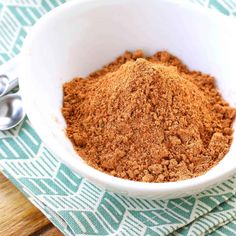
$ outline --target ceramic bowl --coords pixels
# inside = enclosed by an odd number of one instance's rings
[[[182,59],[191,69],[199,70],[217,77],[217,84],[223,96],[234,107],[236,100],[236,68],[235,64],[236,46],[236,25],[233,19],[195,5],[184,1],[158,0],[74,0],[53,10],[40,19],[30,33],[25,41],[21,55],[19,69],[20,84],[24,105],[30,120],[38,133],[49,148],[64,163],[76,172],[98,186],[110,191],[130,196],[140,197],[148,199],[173,198],[197,193],[230,177],[236,170],[236,141],[234,140],[229,152],[220,163],[205,174],[199,177],[182,181],[166,183],[152,183],[136,182],[113,177],[99,171],[89,166],[77,155],[65,133],[65,122],[61,114],[62,100],[62,84],[76,76],[85,76],[109,62],[127,50],[143,49],[146,54],[152,54],[159,50],[167,50]]]

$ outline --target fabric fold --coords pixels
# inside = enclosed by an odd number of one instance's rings
[[[168,200],[150,200],[127,197],[102,190],[72,171],[58,160],[50,151],[42,141],[27,118],[22,124],[12,130],[0,132],[0,171],[38,208],[46,215],[48,219],[66,235],[72,236],[87,235],[120,235],[129,236],[158,235],[162,236],[169,235],[204,235],[208,234],[213,236],[232,235],[236,230],[236,176],[221,184],[194,196]],[[29,0],[27,4],[22,1],[0,1],[0,25],[6,25],[6,19],[10,22],[16,22],[8,32],[8,40],[0,34],[0,65],[19,53],[23,40],[31,26],[45,13],[55,7],[65,2],[64,0],[53,1],[49,0],[40,1],[36,5],[34,0]],[[227,1],[223,0],[216,1],[206,0],[188,0],[191,2],[215,9],[227,15],[233,15],[236,8],[236,0]],[[11,32],[18,32],[17,36]]]

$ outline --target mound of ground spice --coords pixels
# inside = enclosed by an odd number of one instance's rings
[[[199,72],[191,71],[178,59],[166,52],[159,52],[151,57],[145,57],[142,51],[138,50],[132,53],[127,52],[108,65],[84,79],[78,78],[64,84],[64,98],[62,111],[67,124],[66,132],[79,155],[90,165],[99,170],[115,176],[132,180],[150,182],[162,182],[177,181],[202,175],[220,161],[229,150],[232,140],[232,124],[236,111],[225,102],[216,88],[214,78]]]

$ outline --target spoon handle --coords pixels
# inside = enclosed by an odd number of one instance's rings
[[[8,79],[8,86],[6,90],[2,93],[0,97],[4,96],[5,95],[10,91],[16,87],[18,86],[17,66],[17,57],[14,57],[16,58],[10,60],[0,67],[0,77],[4,77]]]

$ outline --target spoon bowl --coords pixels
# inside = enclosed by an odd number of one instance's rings
[[[10,129],[14,127],[22,121],[25,116],[25,113],[23,109],[21,97],[18,93],[14,93],[16,94],[11,94],[1,98],[0,101],[0,130],[6,130]]]

